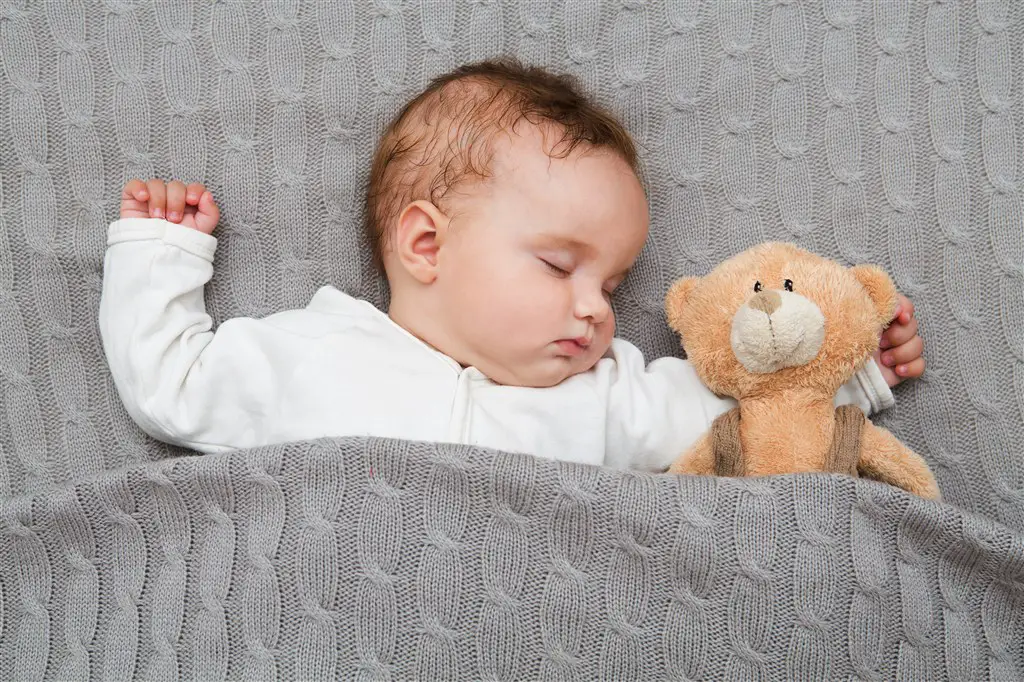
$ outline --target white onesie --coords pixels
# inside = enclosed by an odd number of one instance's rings
[[[129,413],[145,432],[160,440],[208,452],[328,436],[370,436],[470,444],[576,462],[661,472],[708,428],[715,417],[735,406],[734,401],[717,397],[704,386],[687,361],[668,356],[646,364],[638,348],[618,338],[594,368],[547,389],[497,385],[473,367],[466,368],[412,336],[369,303],[327,286],[318,290],[304,309],[284,311],[261,319],[237,318],[224,321],[214,333],[202,292],[212,275],[216,238],[163,219],[120,219],[110,225],[99,324],[113,380]],[[892,405],[893,397],[877,366],[871,361],[837,395],[836,404],[856,404],[869,414]]]

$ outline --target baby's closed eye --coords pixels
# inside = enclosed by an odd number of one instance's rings
[[[542,256],[538,259],[554,274],[561,277],[566,277],[570,275],[574,268],[573,264],[566,259],[561,259],[556,257]]]

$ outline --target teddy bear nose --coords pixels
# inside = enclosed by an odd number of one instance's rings
[[[755,295],[749,302],[750,307],[763,312],[769,316],[777,310],[781,306],[782,302],[780,294],[775,291],[764,291]]]

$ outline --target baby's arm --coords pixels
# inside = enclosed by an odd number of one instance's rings
[[[208,452],[261,444],[261,428],[273,394],[275,371],[268,359],[266,339],[252,333],[259,321],[242,319],[225,321],[215,334],[204,304],[203,288],[212,276],[216,239],[198,225],[212,230],[217,218],[209,211],[193,210],[189,222],[181,218],[183,224],[147,217],[144,207],[123,204],[141,201],[131,196],[123,201],[122,217],[109,227],[99,324],[112,377],[129,414],[148,433],[158,439]],[[213,204],[208,192],[200,195]],[[142,190],[149,199],[155,192]]]
[[[714,419],[738,405],[733,399],[716,396],[702,382],[689,362],[675,357],[660,358],[646,365],[641,350],[625,341],[617,339],[612,343],[611,358],[603,359],[595,369],[599,382],[607,392],[607,423],[606,464],[613,467],[663,472],[709,429]],[[836,405],[856,404],[868,415],[892,406],[894,400],[883,376],[872,360],[841,388],[834,401]]]

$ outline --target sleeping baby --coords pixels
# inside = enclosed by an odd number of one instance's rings
[[[661,472],[735,402],[711,394],[685,360],[667,356],[647,364],[638,348],[616,337],[611,297],[636,260],[648,235],[648,209],[633,142],[621,123],[581,93],[572,79],[501,59],[465,66],[438,78],[400,110],[377,145],[367,188],[366,224],[375,259],[391,287],[387,312],[328,285],[317,290],[306,307],[259,318],[229,318],[215,329],[204,305],[204,288],[213,273],[219,210],[210,192],[197,183],[132,180],[124,187],[119,218],[109,228],[100,316],[103,343],[116,387],[131,417],[152,437],[207,453],[324,436],[370,436],[470,444],[564,460]],[[836,404],[856,404],[869,414],[892,405],[891,385],[923,372],[922,344],[909,300],[903,300],[876,353],[837,395]]]

